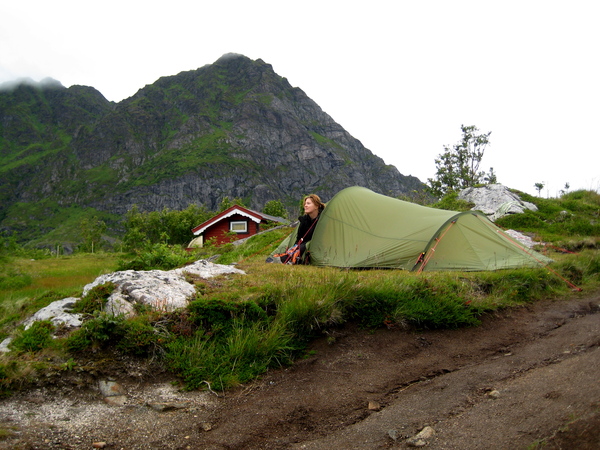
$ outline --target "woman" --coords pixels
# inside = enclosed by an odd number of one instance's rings
[[[306,250],[306,243],[310,241],[312,237],[320,214],[326,206],[321,200],[317,194],[311,194],[304,197],[303,206],[305,214],[299,217],[299,224],[297,230],[297,235],[295,243],[283,253],[272,255],[272,257],[267,258],[266,262],[281,262],[285,264],[298,264],[307,261],[303,261],[304,254]]]
[[[299,224],[296,245],[301,241],[301,244],[305,246],[306,243],[311,240],[316,224],[320,214],[323,210],[325,206],[317,194],[310,194],[304,198],[303,206],[305,215],[299,217]]]
[[[299,252],[297,252],[292,258],[288,258],[287,261],[282,257],[282,261],[294,264],[303,263],[301,262],[308,263],[305,260],[304,255],[306,251],[306,244],[311,240],[319,217],[325,206],[318,195],[314,194],[310,194],[304,198],[303,206],[305,214],[299,217],[299,222],[297,235],[297,239],[295,243],[298,247]]]

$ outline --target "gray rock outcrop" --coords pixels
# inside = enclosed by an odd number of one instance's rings
[[[115,289],[109,297],[103,312],[114,316],[121,315],[131,317],[135,315],[134,304],[139,303],[160,311],[169,312],[186,306],[196,293],[194,284],[188,280],[196,278],[201,278],[205,279],[224,274],[245,274],[245,272],[231,266],[216,264],[203,260],[199,260],[185,267],[167,271],[156,270],[146,271],[137,271],[131,270],[114,272],[100,276],[83,288],[83,297],[96,286],[111,282],[115,285]],[[82,318],[80,314],[72,313],[71,308],[80,299],[71,297],[56,301],[38,311],[23,323],[27,329],[34,321],[49,320],[56,326],[79,327],[82,323]],[[0,352],[9,352],[10,336],[0,343]]]
[[[522,213],[527,210],[537,211],[537,208],[533,203],[522,201],[519,196],[509,190],[506,186],[499,184],[492,184],[477,188],[472,187],[462,190],[459,194],[458,198],[475,204],[472,210],[478,210],[485,214],[493,221],[508,214]]]

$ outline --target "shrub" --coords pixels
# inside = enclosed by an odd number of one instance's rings
[[[102,311],[106,303],[108,298],[115,289],[115,286],[111,281],[103,284],[95,286],[84,296],[76,302],[73,308],[73,313],[92,314],[97,311]]]
[[[124,353],[140,356],[151,355],[161,351],[161,347],[170,339],[169,333],[163,328],[157,326],[157,324],[151,324],[147,316],[141,316],[129,320],[120,322],[119,340],[115,347]]]
[[[209,333],[215,333],[229,330],[233,323],[237,319],[240,323],[256,321],[263,321],[267,319],[266,312],[258,306],[255,302],[249,301],[239,302],[217,299],[199,300],[192,301],[188,307],[190,314],[190,320],[198,327]]]
[[[0,274],[0,289],[5,290],[12,290],[21,289],[28,286],[32,284],[32,276],[12,271],[3,275]]]
[[[270,367],[290,363],[293,347],[293,337],[280,322],[274,322],[269,325],[260,322],[245,325],[234,319],[228,332],[216,337],[211,337],[200,331],[190,338],[180,337],[167,344],[166,361],[171,370],[182,375],[187,389],[196,389],[208,384],[214,389],[222,390],[254,379]]]
[[[72,352],[80,352],[88,349],[97,350],[112,344],[117,344],[122,336],[122,327],[119,325],[124,321],[124,317],[116,317],[105,314],[99,314],[92,319],[85,322],[80,329],[76,330],[68,336],[65,343],[68,350]]]
[[[49,346],[53,342],[52,333],[55,328],[51,321],[47,320],[43,321],[34,321],[28,329],[20,329],[10,343],[9,348],[17,353],[36,352]]]
[[[120,261],[118,270],[152,270],[156,269],[165,270],[170,270],[184,265],[189,262],[193,261],[195,258],[193,254],[188,254],[184,249],[179,246],[172,246],[165,244],[155,244],[147,250],[142,251],[129,261]]]

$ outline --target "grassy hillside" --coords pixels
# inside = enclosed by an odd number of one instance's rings
[[[196,259],[216,258],[217,263],[236,265],[247,274],[195,280],[196,296],[187,308],[171,314],[139,308],[137,317],[128,320],[104,315],[102,306],[113,287],[100,286],[77,303],[80,312],[86,313],[86,321],[80,329],[70,333],[54,329],[50,323],[41,322],[25,331],[18,324],[38,309],[58,299],[81,295],[82,287],[101,274],[132,265],[138,268],[167,268],[181,264],[189,257],[176,248],[163,244],[146,247],[136,255],[114,254],[86,254],[52,257],[46,252],[28,250],[8,241],[0,257],[0,339],[12,336],[12,352],[0,356],[0,392],[8,393],[16,387],[50,381],[74,369],[85,371],[90,358],[97,360],[95,370],[102,364],[113,367],[115,354],[167,368],[188,389],[203,388],[208,381],[214,389],[224,389],[260,376],[268,368],[289,364],[303,355],[308,342],[316,337],[328,336],[334,344],[333,330],[350,322],[369,329],[384,327],[451,328],[477,325],[482,316],[491,312],[544,299],[558,299],[600,289],[600,261],[598,223],[598,194],[584,191],[568,194],[560,199],[530,199],[539,205],[539,212],[506,217],[505,222],[537,238],[552,239],[551,244],[537,248],[556,261],[546,268],[483,272],[412,273],[398,270],[353,270],[265,264],[264,259],[291,231],[285,228],[255,236],[242,245],[208,246],[192,256]],[[59,339],[51,339],[50,334],[58,332]]]

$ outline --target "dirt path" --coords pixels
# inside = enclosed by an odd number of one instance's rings
[[[422,331],[395,329],[370,332],[347,326],[314,343],[312,356],[289,368],[269,373],[260,381],[219,397],[210,392],[178,393],[168,381],[140,382],[139,368],[132,366],[114,378],[127,393],[116,406],[104,402],[93,382],[78,389],[39,390],[0,402],[0,427],[11,431],[9,436],[0,440],[0,448],[50,448],[79,449],[92,448],[92,442],[104,442],[111,449],[344,449],[408,448],[408,440],[428,425],[436,434],[417,443],[433,449],[525,448],[543,440],[546,449],[600,449],[600,292],[569,300],[541,302],[486,317],[480,327],[460,330]]]

